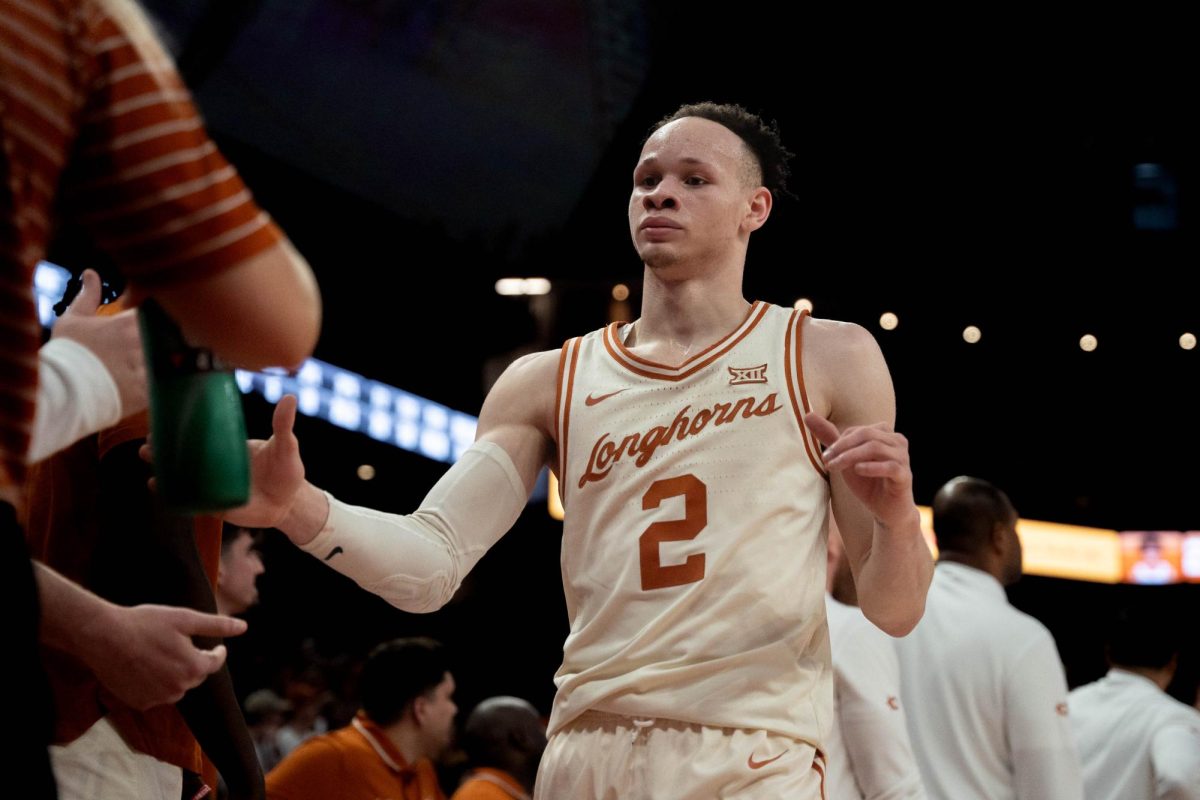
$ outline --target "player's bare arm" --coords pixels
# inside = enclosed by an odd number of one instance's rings
[[[826,448],[823,456],[831,477],[832,510],[842,532],[863,612],[875,625],[893,636],[904,636],[921,618],[934,564],[920,529],[919,516],[914,503],[907,439],[894,431],[895,397],[890,375],[877,343],[865,329],[853,324],[814,319],[807,323],[804,336],[804,368],[812,389],[813,411],[805,421]]]
[[[506,369],[487,396],[480,413],[476,441],[492,442],[504,449],[512,461],[528,492],[532,490],[542,467],[553,463],[555,448],[552,433],[560,351],[554,350],[530,354],[515,361]]]

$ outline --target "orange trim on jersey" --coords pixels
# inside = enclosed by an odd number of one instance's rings
[[[811,412],[812,408],[808,398],[803,368],[802,349],[803,324],[804,318],[809,316],[808,310],[802,310],[799,316],[796,327],[796,341],[795,356],[796,372],[801,400],[806,413]],[[812,442],[813,446],[821,465],[820,471],[828,477],[824,465],[820,443],[809,430],[805,428]]]
[[[807,309],[793,313],[788,324],[785,340],[785,373],[788,392],[800,431],[806,452],[813,466],[821,476],[828,480],[828,474],[815,453],[819,453],[819,445],[814,441],[810,442],[810,433],[803,419],[805,413],[811,410],[804,392],[803,376],[800,367],[801,330],[804,318],[808,313]],[[801,411],[797,398],[796,384],[799,384],[799,392],[804,411]],[[793,361],[792,350],[793,331],[795,331],[795,357]],[[796,379],[793,378],[793,365],[796,372]]]
[[[633,361],[648,366],[670,371],[676,371],[684,368],[691,362],[700,358],[723,343],[738,332],[754,314],[761,304],[761,301],[754,301],[746,315],[736,328],[728,334],[709,346],[687,359],[677,366],[673,367],[640,357],[628,350],[620,340],[616,338],[617,346],[623,354]],[[618,326],[621,323],[613,323]]]
[[[580,346],[580,339],[576,337],[565,344],[562,362],[565,363],[565,355],[567,348],[571,349],[570,367],[566,370],[565,391],[565,396],[563,400],[562,411],[561,437],[558,442],[560,451],[559,474],[560,497],[565,509],[566,477],[570,409],[573,395],[573,385]],[[560,381],[560,390],[563,385]]]
[[[818,748],[813,763],[813,768],[819,772],[820,776],[820,794],[821,800],[826,800],[825,781],[826,775],[825,756]]]
[[[624,346],[616,332],[620,323],[613,323],[605,329],[602,337],[606,350],[621,365],[639,376],[676,382],[685,379],[711,364],[734,347],[752,331],[765,315],[769,307],[766,303],[755,301],[746,317],[734,331],[677,366],[673,367],[661,364],[636,356]],[[640,364],[664,372],[653,372],[638,366]],[[692,363],[704,357],[700,363]]]
[[[556,395],[554,409],[554,432],[555,444],[559,451],[559,475],[562,475],[561,426],[563,387],[563,382],[567,359],[567,353],[571,340],[567,340],[561,347],[556,382]]]

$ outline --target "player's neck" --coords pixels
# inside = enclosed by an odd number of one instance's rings
[[[741,271],[726,270],[701,276],[673,280],[663,271],[655,271],[647,266],[644,277],[641,314],[634,328],[630,346],[655,350],[671,349],[677,351],[675,355],[684,357],[699,351],[735,330],[745,318],[750,306],[741,293]]]

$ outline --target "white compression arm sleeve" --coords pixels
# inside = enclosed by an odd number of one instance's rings
[[[120,396],[113,378],[99,358],[87,347],[71,339],[60,337],[51,340],[39,349],[39,380],[34,423],[28,457],[28,463],[35,463],[83,438],[120,422],[122,412]]]
[[[327,494],[330,506],[328,521],[316,537],[301,548],[396,607],[413,613],[433,612],[449,601],[469,571],[495,542],[515,524],[529,496],[507,452],[492,442],[475,442],[433,487],[417,511],[409,515],[391,514],[346,504]]]

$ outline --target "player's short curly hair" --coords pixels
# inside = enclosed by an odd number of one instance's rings
[[[774,194],[788,194],[787,180],[790,175],[789,161],[794,155],[782,145],[779,128],[774,120],[768,123],[762,117],[736,104],[721,104],[709,101],[686,104],[653,125],[646,138],[669,123],[687,117],[698,117],[718,123],[739,136],[756,158],[762,184]]]

